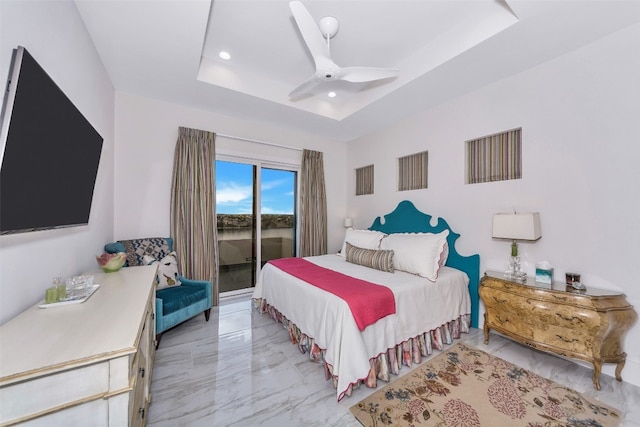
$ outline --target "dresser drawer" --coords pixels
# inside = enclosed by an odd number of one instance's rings
[[[30,381],[24,381],[0,387],[0,399],[2,403],[2,411],[0,411],[0,424],[8,423],[20,419],[27,419],[33,414],[56,412],[61,407],[71,407],[95,400],[100,400],[109,392],[109,363],[105,361],[86,366],[81,369],[70,369],[44,376],[37,377]]]
[[[591,355],[593,347],[593,336],[582,330],[570,329],[561,326],[553,325],[549,325],[545,328],[533,328],[533,342],[542,343],[549,347],[553,347],[557,350],[562,351],[564,355],[567,352],[575,355]]]

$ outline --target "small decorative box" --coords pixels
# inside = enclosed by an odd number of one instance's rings
[[[535,282],[550,285],[553,281],[553,268],[548,262],[544,261],[536,264],[536,269]]]

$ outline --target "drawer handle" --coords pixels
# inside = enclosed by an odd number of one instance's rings
[[[564,337],[560,335],[556,335],[557,338],[567,343],[571,343],[579,341],[578,340],[574,338],[573,339],[569,339],[565,338]]]
[[[145,408],[141,407],[140,409],[139,407],[139,413],[141,418],[144,419],[145,415]]]
[[[501,324],[503,325],[509,322],[509,319],[503,319],[498,315],[496,315],[496,321]]]
[[[584,323],[584,322],[580,317],[576,316],[570,316],[572,317],[564,316],[560,313],[556,313],[557,316],[566,321],[573,322],[574,320],[578,320],[579,322]]]
[[[141,378],[144,378],[145,374],[145,368],[139,368],[139,372],[141,376]]]

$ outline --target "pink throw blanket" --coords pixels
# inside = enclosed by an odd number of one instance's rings
[[[350,308],[359,330],[364,330],[367,326],[388,315],[396,312],[394,295],[389,288],[349,276],[317,265],[301,258],[285,258],[268,261],[273,265],[285,272],[324,290],[330,292],[346,301]]]

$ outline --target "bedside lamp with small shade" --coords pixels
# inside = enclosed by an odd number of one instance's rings
[[[343,224],[345,228],[349,228],[352,227],[352,219],[348,217],[346,218],[344,218],[344,222]]]
[[[511,246],[511,252],[509,262],[509,268],[505,273],[506,278],[522,281],[526,280],[526,273],[521,271],[520,258],[518,248],[518,241],[535,241],[541,238],[540,214],[537,211],[532,213],[498,213],[493,215],[493,220],[492,237],[496,239],[507,239],[512,241]]]

